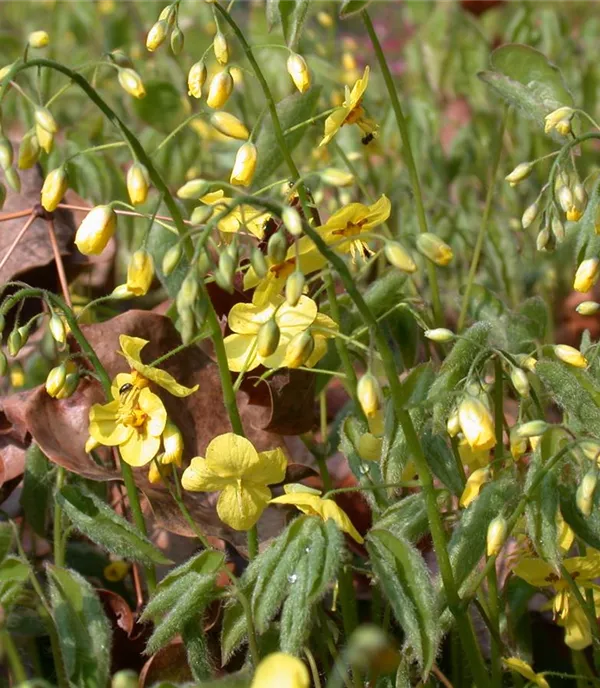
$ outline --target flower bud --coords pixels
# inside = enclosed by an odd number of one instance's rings
[[[176,425],[168,418],[162,436],[164,451],[160,459],[161,464],[168,464],[173,463],[179,466],[181,465],[184,445],[182,434]]]
[[[66,377],[64,385],[62,387],[55,396],[58,399],[64,399],[70,397],[76,390],[79,383],[80,376],[76,373],[68,373]]]
[[[185,39],[184,34],[178,26],[173,29],[170,39],[171,52],[175,55],[179,55],[182,51],[184,47]]]
[[[202,93],[202,89],[207,77],[207,70],[203,59],[191,66],[188,75],[188,94],[197,99],[201,98]]]
[[[579,292],[584,293],[589,292],[593,287],[600,275],[600,260],[597,258],[589,258],[582,261],[577,270],[576,273],[573,285],[573,289]]]
[[[434,234],[430,233],[422,233],[417,238],[417,248],[422,254],[437,265],[442,267],[447,265],[453,260],[453,252],[451,247]]]
[[[173,25],[175,20],[176,13],[174,4],[169,4],[162,9],[158,19],[160,21],[165,21],[170,29]]]
[[[206,223],[210,218],[215,210],[211,206],[205,205],[200,205],[193,209],[190,220],[193,225],[202,225]]]
[[[600,311],[600,303],[592,301],[586,301],[579,304],[576,308],[577,313],[584,316],[589,316],[594,315]]]
[[[516,434],[511,432],[510,437],[510,451],[513,458],[516,462],[521,456],[523,456],[527,450],[527,438],[519,438]]]
[[[154,277],[154,261],[152,255],[142,248],[132,254],[128,267],[126,287],[129,292],[136,296],[142,296],[146,294],[150,288]]]
[[[488,557],[496,556],[501,549],[506,539],[507,533],[507,520],[502,516],[498,516],[491,521],[487,530],[487,541],[486,548]]]
[[[504,179],[513,187],[522,181],[529,177],[533,169],[533,164],[530,162],[524,162],[517,165],[512,172],[509,173]]]
[[[112,677],[111,684],[111,688],[138,688],[139,684],[138,676],[135,671],[126,669],[128,670],[121,670],[115,673]]]
[[[197,178],[199,179],[194,179],[187,182],[177,190],[176,194],[178,198],[186,200],[197,200],[207,193],[211,183],[203,179]]]
[[[113,209],[108,205],[100,205],[93,208],[83,220],[78,229],[75,238],[75,242],[80,252],[86,255],[100,255],[114,234],[116,227],[116,215]]]
[[[210,118],[210,121],[213,127],[222,134],[229,137],[240,140],[247,140],[249,137],[249,131],[245,125],[235,116],[227,112],[219,111],[212,114]]]
[[[227,69],[215,75],[211,81],[207,98],[207,105],[214,109],[220,109],[227,101],[233,90],[234,83],[231,75]]]
[[[40,153],[40,146],[36,135],[33,131],[29,131],[24,136],[19,147],[17,165],[19,169],[29,169],[37,163]]]
[[[428,339],[438,343],[443,343],[451,341],[454,339],[455,335],[452,331],[446,328],[436,328],[434,329],[425,330],[424,335]]]
[[[295,307],[298,303],[303,292],[305,284],[305,278],[302,272],[297,270],[288,276],[285,287],[285,294],[287,303],[292,307]]]
[[[4,352],[0,350],[0,377],[2,377],[6,374],[8,367],[8,361]]]
[[[46,390],[49,396],[56,398],[66,382],[67,371],[66,364],[62,363],[50,371],[47,377],[45,385]]]
[[[45,210],[49,212],[53,212],[61,201],[68,188],[68,178],[64,166],[52,170],[46,177],[43,184],[41,192],[41,203]]]
[[[198,275],[202,278],[206,276],[213,268],[213,263],[208,252],[204,250],[199,253],[197,263],[197,267]]]
[[[550,426],[549,424],[542,420],[534,420],[525,423],[518,426],[514,432],[516,438],[525,439],[541,436]]]
[[[307,362],[314,350],[315,345],[315,341],[309,329],[295,335],[288,344],[283,364],[284,367],[293,368],[297,368],[303,365]]]
[[[184,310],[193,306],[198,296],[199,290],[197,281],[194,275],[190,271],[184,279],[177,296],[177,306],[179,311]]]
[[[565,228],[563,223],[557,216],[552,219],[551,225],[552,231],[556,239],[557,243],[562,243],[565,238]]]
[[[62,345],[66,342],[66,330],[63,321],[61,317],[55,313],[53,313],[50,319],[49,324],[49,329],[52,336],[56,342]]]
[[[219,286],[230,292],[233,287],[233,284],[236,267],[236,263],[227,252],[222,252],[219,257],[218,266],[218,274],[220,278]]]
[[[40,147],[45,153],[49,154],[52,152],[54,141],[54,134],[48,131],[36,123],[35,128],[36,136],[39,143]]]
[[[169,248],[164,254],[162,262],[162,271],[165,276],[169,276],[173,271],[177,265],[181,256],[182,252],[181,244],[178,242]]]
[[[132,205],[138,205],[143,204],[147,198],[149,186],[149,177],[148,172],[145,166],[139,162],[135,162],[128,170],[126,181],[128,194]]]
[[[276,351],[280,341],[280,329],[274,317],[272,317],[260,327],[257,337],[257,353],[263,358],[270,356]]]
[[[259,279],[263,278],[267,275],[268,271],[268,266],[264,255],[261,250],[255,247],[252,251],[250,256],[250,260],[251,266],[254,271]]]
[[[552,251],[554,244],[554,239],[549,230],[548,227],[543,227],[539,232],[536,238],[536,249],[539,251]]]
[[[556,131],[563,136],[568,136],[572,132],[571,119],[566,117],[558,121],[555,127]]]
[[[518,394],[522,397],[528,397],[530,392],[530,385],[529,380],[526,373],[520,368],[513,367],[510,374],[510,378],[513,385]]]
[[[557,109],[553,111],[549,114],[545,116],[545,133],[549,133],[561,120],[572,117],[574,113],[573,109],[569,107],[565,106]]]
[[[539,203],[540,202],[536,201],[526,208],[522,216],[521,223],[523,229],[526,229],[533,224],[539,212]]]
[[[37,107],[35,110],[34,117],[36,124],[37,124],[46,131],[51,134],[56,134],[58,131],[58,127],[56,122],[50,111],[44,107]]]
[[[564,185],[558,189],[557,194],[558,201],[560,206],[565,213],[569,211],[572,208],[574,199],[573,200],[573,195],[569,187]]]
[[[250,688],[309,688],[311,683],[308,671],[304,663],[298,658],[292,655],[281,652],[275,652],[268,655],[261,660],[256,669]]]
[[[117,67],[133,69],[134,66],[132,61],[128,55],[124,51],[120,49],[115,49],[109,53],[111,59]]]
[[[280,231],[272,235],[269,240],[267,246],[267,254],[270,261],[274,264],[278,264],[283,262],[287,253],[287,242],[283,233]]]
[[[411,274],[416,271],[417,267],[412,258],[400,243],[393,241],[389,241],[385,243],[384,249],[384,253],[389,263],[398,269],[406,273]]]
[[[597,474],[595,469],[591,469],[583,478],[581,483],[578,487],[576,493],[576,503],[578,508],[584,516],[588,517],[591,514],[593,506],[593,497],[597,482]]]
[[[243,144],[238,150],[230,178],[230,183],[234,185],[248,186],[251,184],[256,168],[258,151],[255,145],[251,141]]]
[[[290,206],[286,206],[282,212],[282,220],[285,227],[290,234],[295,237],[299,237],[303,232],[302,221],[300,215],[296,209]]]
[[[30,47],[36,49],[40,49],[46,47],[49,43],[49,36],[47,32],[42,30],[38,30],[30,33],[28,39],[28,43]]]
[[[215,56],[219,64],[223,65],[223,66],[227,64],[229,60],[229,53],[227,41],[224,35],[221,31],[217,31],[214,38],[213,43],[213,47]]]
[[[8,337],[7,342],[7,348],[10,356],[15,357],[23,346],[22,337],[20,333],[18,328],[14,328],[11,332]]]
[[[151,28],[147,35],[146,42],[146,48],[150,51],[154,51],[163,43],[167,36],[168,30],[168,26],[167,22],[163,20],[158,20]]]
[[[460,431],[460,423],[458,413],[456,409],[448,418],[446,425],[447,431],[450,437],[455,437]]]
[[[467,397],[462,400],[458,408],[458,413],[459,421],[463,434],[471,449],[476,450],[484,450],[492,448],[496,443],[494,424],[492,416],[489,410],[478,398],[472,397]]]
[[[134,70],[130,68],[122,68],[124,69],[119,69],[118,78],[119,83],[126,92],[136,98],[140,99],[146,97],[146,91],[140,75]]]
[[[588,363],[587,359],[575,348],[568,345],[561,344],[553,346],[554,353],[560,360],[574,367],[583,368],[587,367]]]
[[[305,93],[310,88],[311,82],[310,73],[306,62],[303,57],[295,53],[291,53],[287,61],[287,70],[294,83],[294,84],[300,93]]]
[[[330,167],[321,171],[319,175],[322,181],[326,184],[341,188],[349,186],[353,184],[355,179],[354,175],[349,172]]]
[[[0,167],[5,171],[11,167],[13,163],[14,156],[13,152],[13,148],[10,142],[7,138],[3,137],[0,140]]]
[[[359,379],[357,386],[357,397],[363,411],[368,418],[374,416],[381,407],[381,403],[382,395],[380,386],[375,376],[368,372]]]

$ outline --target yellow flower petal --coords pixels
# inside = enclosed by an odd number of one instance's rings
[[[205,458],[198,457],[194,457],[191,461],[190,465],[184,470],[181,481],[182,486],[185,490],[207,492],[218,491],[224,489],[232,480],[228,477],[223,477],[217,474],[208,464]]]
[[[222,492],[217,503],[217,512],[221,520],[235,530],[248,530],[256,524],[267,505],[271,496],[271,491],[266,487],[253,484],[249,485],[242,483],[241,489],[233,485],[227,485]]]
[[[281,305],[276,314],[276,320],[282,332],[287,334],[291,338],[296,334],[305,330],[313,324],[317,315],[318,309],[316,303],[309,297],[302,295],[296,306],[292,307],[286,302]]]
[[[118,422],[119,401],[112,401],[105,405],[95,404],[90,408],[89,417],[90,422],[89,431],[91,436],[100,444],[107,446],[114,446],[119,445],[126,441],[132,433],[133,429]]]
[[[301,660],[291,655],[279,652],[267,655],[258,665],[250,688],[309,688],[310,684],[310,679],[308,670]]]
[[[324,130],[324,134],[323,139],[319,142],[319,147],[323,146],[330,142],[343,124],[348,114],[348,109],[344,107],[339,107],[325,119]]]
[[[253,303],[238,303],[233,306],[228,315],[228,323],[231,330],[236,333],[241,334],[257,335],[261,325],[268,321],[273,315],[278,304],[274,302],[265,306],[259,306]]]
[[[261,362],[257,352],[257,341],[256,336],[243,334],[234,334],[229,335],[224,339],[224,343],[229,369],[234,372],[238,372],[242,370],[250,371],[257,367]]]
[[[551,566],[539,558],[525,557],[518,562],[517,566],[513,569],[513,573],[527,582],[531,585],[539,587],[551,586],[558,578],[557,574]]]
[[[278,483],[284,480],[287,466],[287,459],[284,451],[280,448],[273,449],[259,453],[259,462],[250,466],[250,467],[244,474],[244,480],[267,485]]]
[[[143,429],[134,430],[128,440],[119,446],[122,459],[131,466],[138,467],[143,466],[150,462],[157,454],[160,448],[160,437],[150,435]]]
[[[565,642],[571,649],[578,650],[582,650],[590,646],[592,642],[592,635],[589,621],[583,609],[575,599],[571,598],[568,613],[560,619],[560,625],[565,628]]]
[[[490,474],[488,468],[482,468],[474,471],[469,477],[460,499],[459,503],[461,507],[466,508],[473,500],[477,498],[482,487],[490,478]]]
[[[221,477],[238,479],[245,477],[247,471],[255,470],[260,461],[259,454],[248,439],[234,433],[225,433],[214,438],[206,448],[206,461],[213,472]]]
[[[540,688],[550,688],[549,684],[541,674],[536,674],[530,665],[521,659],[516,657],[511,657],[506,659],[502,659],[502,663],[510,670],[518,673]]]
[[[139,407],[148,417],[146,424],[146,431],[150,436],[159,437],[165,428],[167,420],[167,415],[166,410],[160,398],[147,387],[141,390],[138,400]]]

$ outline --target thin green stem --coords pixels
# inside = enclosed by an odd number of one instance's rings
[[[63,512],[58,499],[54,499],[54,506],[53,529],[54,557],[54,562],[57,567],[64,567],[65,563],[65,551],[63,545],[62,531],[63,521]],[[64,485],[66,474],[65,470],[62,466],[58,466],[56,474],[55,490],[57,494]]]
[[[503,374],[502,361],[500,357],[496,356],[494,363],[495,378],[494,383],[494,413],[495,427],[496,445],[494,450],[495,454],[494,457],[498,464],[502,461],[504,452],[503,431],[504,433],[504,405]]]
[[[412,149],[408,127],[398,96],[392,75],[383,50],[367,10],[363,10],[361,14],[383,75],[402,141],[404,158],[409,175],[415,202],[415,206],[420,233],[428,233],[428,226],[423,199],[421,184]],[[435,265],[430,261],[426,261],[431,292],[433,313],[435,324],[443,325],[443,313]]]
[[[27,681],[27,675],[22,662],[18,651],[9,632],[5,630],[0,633],[0,646],[7,659],[13,681],[13,685],[18,685]]]
[[[491,651],[492,685],[495,688],[501,688],[502,680],[501,648],[497,639],[500,635],[500,615],[498,587],[496,568],[492,567],[488,576],[488,586],[489,598],[488,602],[489,620],[493,628],[494,632],[491,636]]]
[[[470,296],[482,251],[490,220],[493,196],[495,188],[495,182],[499,168],[502,154],[504,134],[509,114],[509,108],[505,107],[498,135],[496,141],[496,146],[486,197],[482,219],[476,241],[461,305],[461,308],[457,325],[457,332],[461,332],[465,323]]]
[[[254,559],[258,554],[258,535],[257,526],[255,525],[247,531],[247,535],[248,555],[250,560]]]

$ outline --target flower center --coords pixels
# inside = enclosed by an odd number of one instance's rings
[[[344,228],[332,231],[332,235],[341,236],[348,238],[354,237],[360,234],[363,226],[366,222],[366,218],[356,223],[352,222],[348,222]]]
[[[288,259],[281,263],[275,264],[269,268],[269,272],[276,278],[286,278],[294,271],[297,258],[293,257]]]
[[[358,122],[364,115],[364,110],[361,105],[361,101],[359,101],[357,105],[353,108],[350,111],[346,117],[343,123],[346,124],[354,124]]]

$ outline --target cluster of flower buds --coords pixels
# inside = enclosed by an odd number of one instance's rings
[[[570,107],[565,106],[557,109],[552,112],[545,117],[545,125],[544,129],[545,133],[549,133],[554,130],[563,136],[567,136],[572,133],[572,121],[575,111]]]
[[[45,387],[47,392],[52,398],[63,399],[72,395],[77,388],[80,377],[76,364],[71,360],[66,360],[51,370],[46,379]]]
[[[151,28],[147,35],[146,42],[146,46],[149,51],[153,52],[163,44],[171,31],[170,43],[173,54],[178,55],[182,51],[184,44],[184,36],[178,24],[178,3],[173,3],[163,8],[157,21]]]

